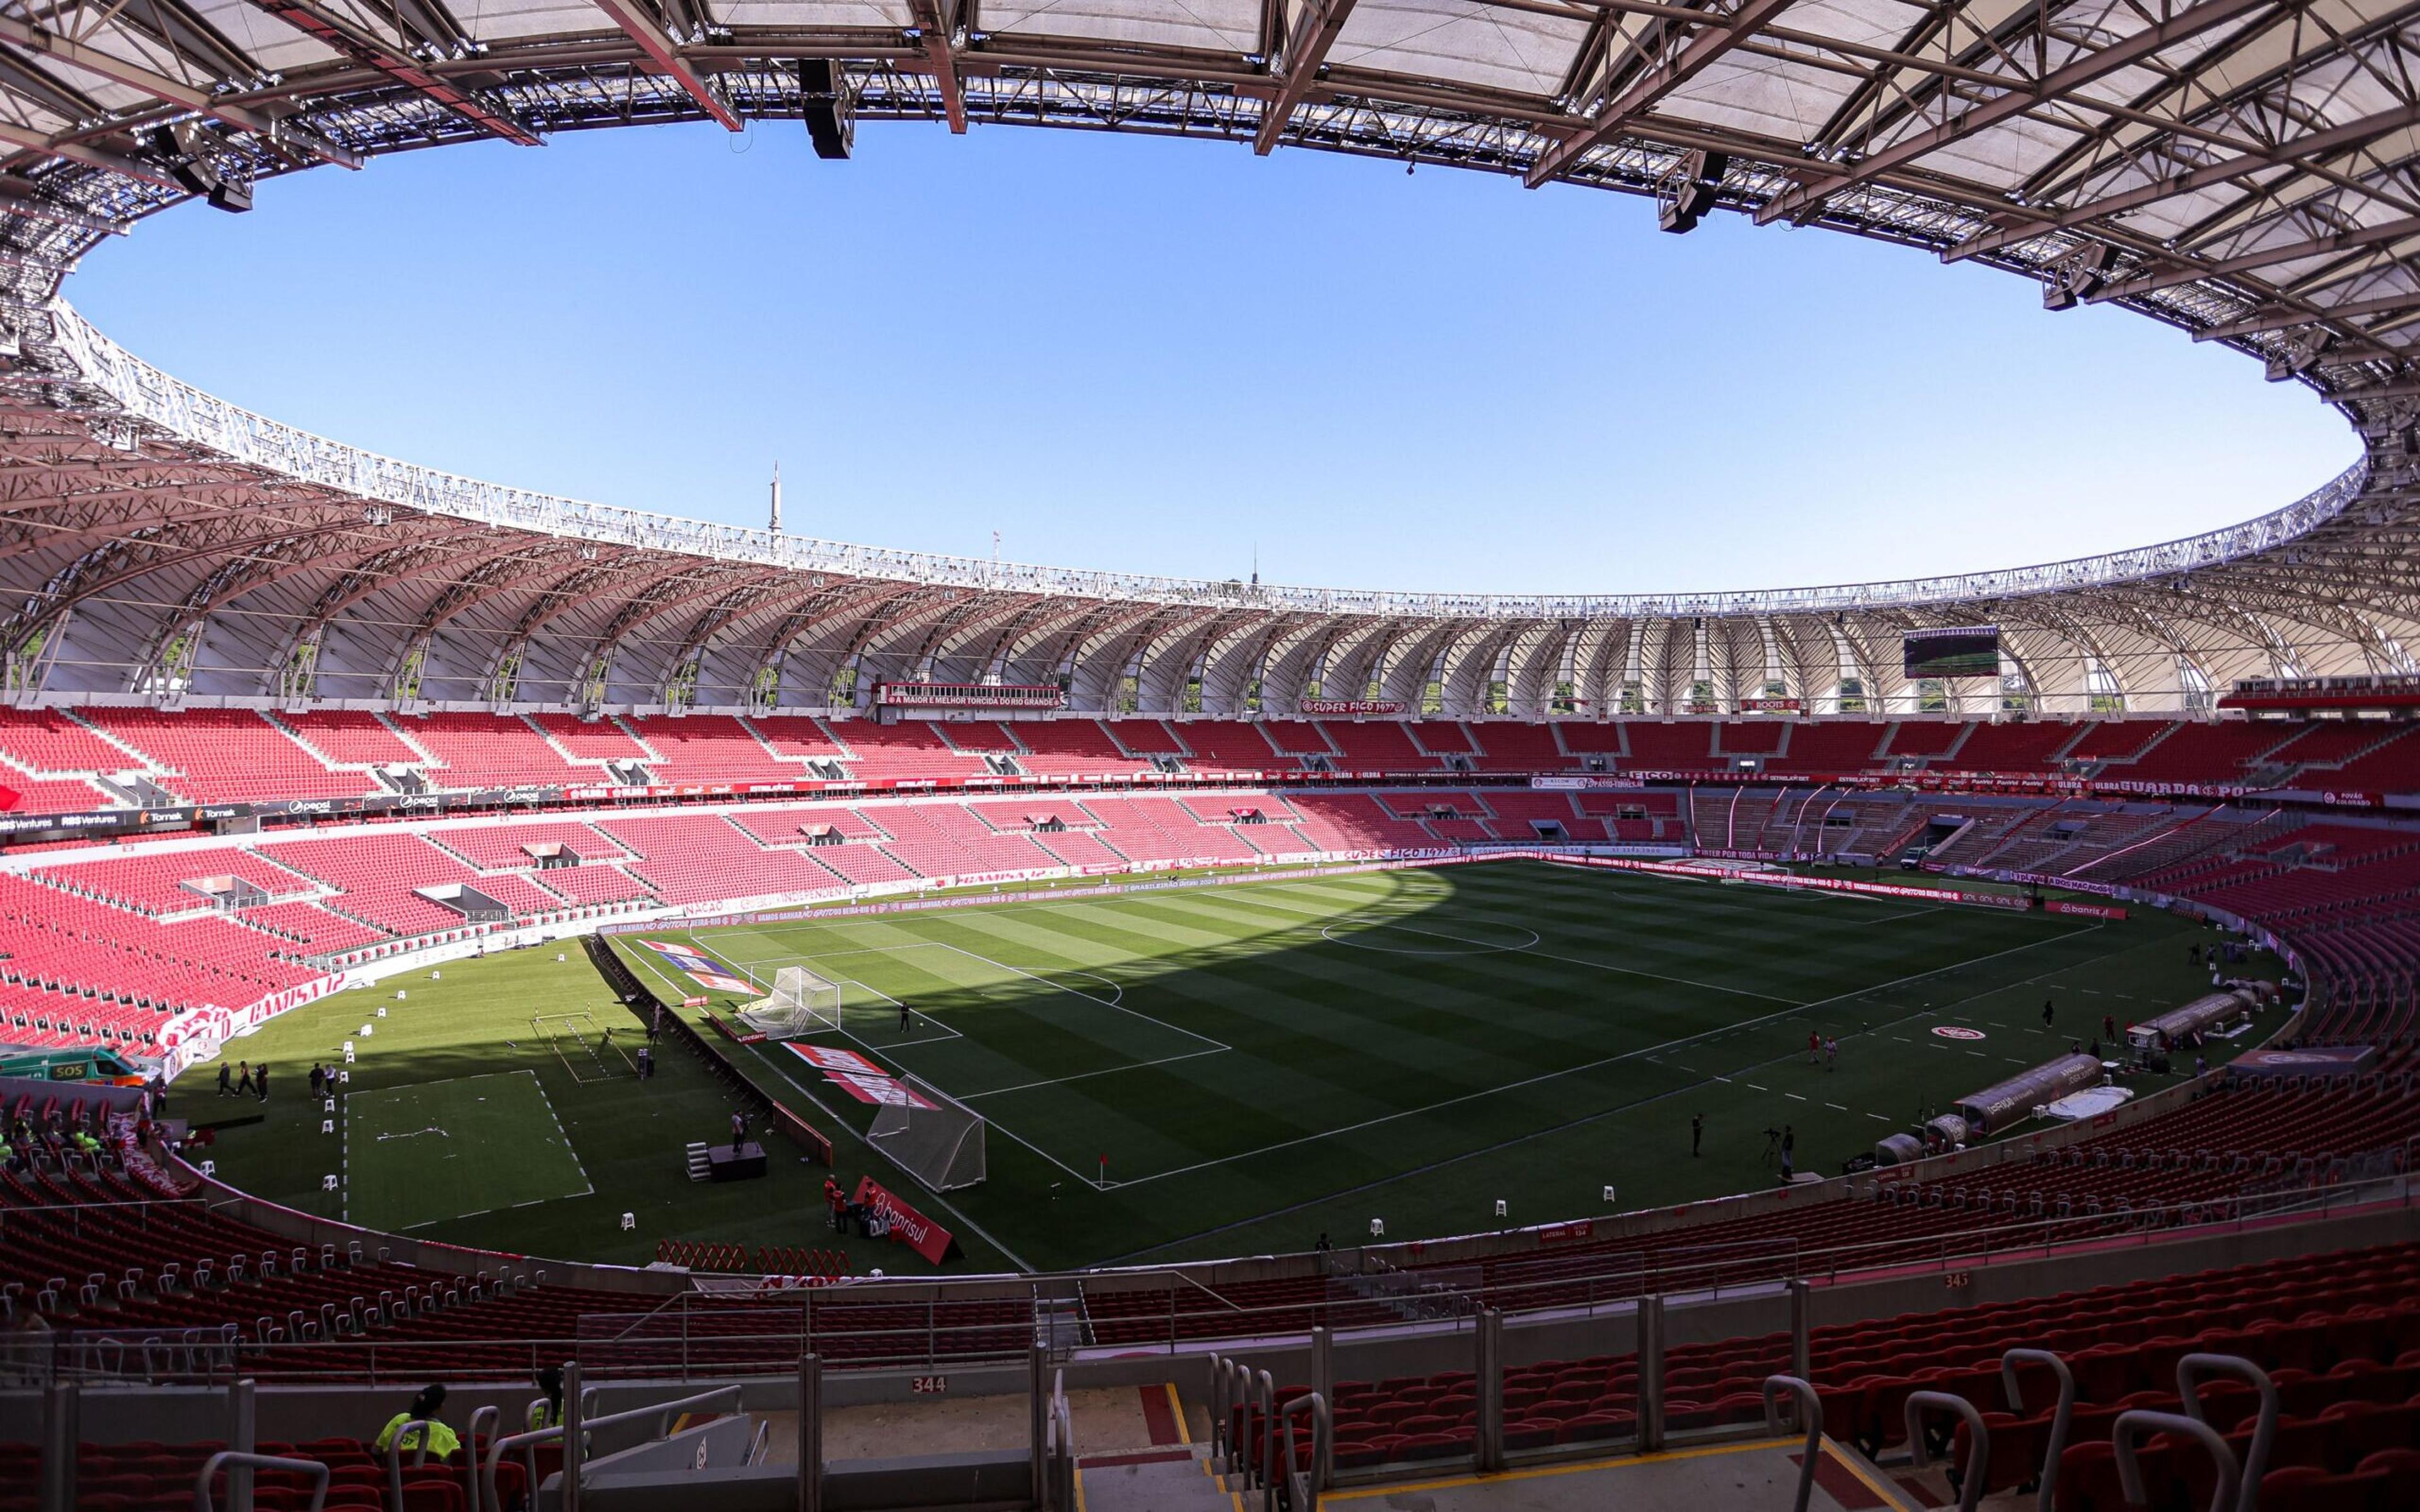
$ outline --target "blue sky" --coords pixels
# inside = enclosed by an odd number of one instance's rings
[[[2322,483],[2356,455],[2350,431],[2302,387],[2266,385],[2256,363],[2115,309],[2044,314],[2032,283],[1830,232],[1755,228],[1728,213],[1669,238],[1638,198],[1289,149],[1261,161],[1238,145],[1008,129],[863,125],[852,162],[815,162],[798,122],[761,122],[738,139],[708,126],[565,133],[539,150],[491,145],[414,153],[264,184],[249,216],[186,206],[93,253],[67,296],[132,350],[236,402],[352,443],[478,477],[654,511],[759,524],[777,457],[793,532],[981,555],[1096,567],[1221,578],[1259,569],[1272,582],[1483,592],[1614,592],[1810,584],[2009,565],[2165,539],[2268,511]]]

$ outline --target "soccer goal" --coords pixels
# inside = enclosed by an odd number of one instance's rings
[[[771,995],[742,1007],[737,1013],[738,1020],[752,1029],[776,1039],[794,1039],[818,1033],[841,1031],[842,993],[839,985],[799,966],[784,966],[777,972]]]
[[[886,1099],[876,1110],[868,1137],[880,1149],[929,1189],[945,1192],[985,1180],[985,1121],[981,1116],[916,1076],[902,1075],[895,1095]]]

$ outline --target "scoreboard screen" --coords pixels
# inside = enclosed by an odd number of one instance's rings
[[[1997,626],[1974,626],[1907,631],[1903,635],[1903,671],[1910,678],[1993,677],[2000,673],[2000,638]]]

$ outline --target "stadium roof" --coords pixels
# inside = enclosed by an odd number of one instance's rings
[[[2139,707],[2197,707],[2200,683],[2243,675],[2409,671],[2420,622],[2410,522],[2420,434],[2420,4],[1900,4],[1888,0],[1743,0],[1728,8],[1649,0],[113,0],[0,13],[0,316],[19,352],[0,384],[8,440],[7,696],[300,696],[633,704],[827,703],[837,674],[1069,677],[1079,707],[1108,707],[1128,675],[1145,706],[1235,712],[1257,682],[1270,708],[1306,688],[1444,687],[1452,712],[1541,712],[1559,684],[1601,709],[1633,684],[1657,710],[1758,696],[1776,682],[1816,707],[1843,676],[1893,695],[1899,627],[1996,620],[2049,707],[2103,706],[2113,686]],[[2341,405],[2366,440],[2365,462],[2306,500],[2229,531],[2131,553],[1959,579],[1758,594],[1543,598],[1358,594],[1016,567],[790,539],[535,496],[377,458],[233,409],[128,358],[57,302],[61,281],[86,247],[193,193],[240,207],[256,179],[406,148],[616,124],[807,116],[824,149],[844,150],[848,118],[1014,123],[1177,133],[1451,164],[1651,194],[1676,228],[1714,208],[1882,238],[2036,278],[2052,307],[2110,301],[2246,351]],[[2057,444],[2052,407],[2019,440]]]

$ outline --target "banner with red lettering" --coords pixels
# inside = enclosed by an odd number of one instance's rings
[[[954,1236],[869,1177],[862,1177],[852,1199],[882,1216],[892,1240],[908,1245],[927,1261],[936,1265],[943,1264],[959,1251]]]

